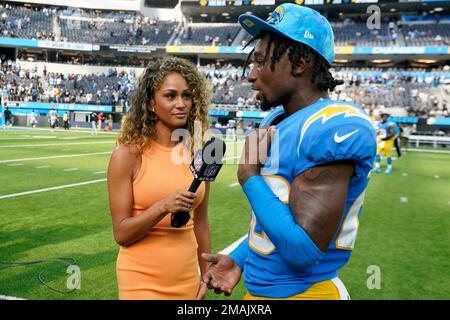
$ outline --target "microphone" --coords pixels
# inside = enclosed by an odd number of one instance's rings
[[[223,140],[214,137],[207,141],[202,150],[198,150],[190,166],[190,169],[194,176],[194,178],[188,190],[194,193],[196,192],[202,181],[207,181],[211,182],[215,180],[222,166],[222,159],[226,150],[226,145]],[[171,226],[177,228],[184,226],[190,219],[190,212],[179,212],[177,213],[172,213],[171,218]]]

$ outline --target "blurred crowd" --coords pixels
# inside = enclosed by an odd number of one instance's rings
[[[61,73],[47,72],[44,68],[43,75],[38,74],[37,69],[31,70],[25,70],[21,69],[20,65],[10,60],[0,62],[1,66],[0,73],[0,90],[3,101],[15,101],[61,103],[96,104],[100,105],[120,105],[125,106],[129,95],[135,89],[136,81],[136,75],[133,73],[129,74],[125,72],[117,73],[116,69],[111,69],[107,72],[103,74],[96,74],[84,75],[69,73]]]
[[[402,116],[437,117],[449,117],[450,75],[448,66],[440,69],[431,70],[419,69],[343,68],[336,68],[331,70],[335,77],[344,80],[344,84],[337,87],[329,96],[334,100],[340,100],[354,103],[361,106],[370,114],[378,114],[388,108],[403,109]],[[128,106],[130,98],[136,87],[138,78],[134,71],[126,72],[110,68],[106,73],[85,75],[63,72],[57,73],[44,71],[39,75],[36,67],[30,71],[22,69],[21,64],[11,60],[0,61],[0,91],[3,101],[24,101],[113,105]],[[258,111],[258,104],[250,84],[243,75],[243,66],[235,66],[229,63],[218,63],[199,66],[211,84],[213,92],[213,108],[234,111]]]

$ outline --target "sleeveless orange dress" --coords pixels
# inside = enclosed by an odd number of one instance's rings
[[[170,226],[170,212],[152,228],[144,238],[127,247],[121,247],[118,256],[116,266],[119,294],[119,299],[164,299],[168,300],[181,299],[195,299],[200,283],[200,278],[197,253],[197,243],[193,228],[193,212],[191,212],[191,218],[185,227],[175,228]],[[179,189],[188,189],[193,179],[188,163],[180,164],[180,150],[184,150],[183,160],[188,153],[178,145],[174,148],[166,148],[153,141],[150,146],[142,155],[141,167],[133,184],[134,203],[133,208],[133,215],[139,215],[154,204]],[[203,182],[198,189],[194,209],[202,202],[206,190]],[[173,157],[177,154],[175,161]]]

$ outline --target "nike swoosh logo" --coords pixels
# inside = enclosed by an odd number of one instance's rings
[[[334,139],[336,143],[340,143],[344,141],[348,138],[360,130],[356,130],[354,131],[349,133],[345,135],[339,137],[336,131],[336,134],[335,132]]]

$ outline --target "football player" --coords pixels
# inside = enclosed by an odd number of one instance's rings
[[[389,113],[381,113],[381,121],[378,125],[377,144],[377,151],[375,163],[375,167],[372,171],[379,174],[380,170],[381,154],[383,151],[387,159],[387,169],[383,172],[391,175],[392,171],[392,147],[395,140],[397,134],[395,129],[396,125],[394,122],[389,121]]]
[[[230,255],[201,255],[212,265],[202,278],[203,283],[201,293],[208,287],[229,296],[243,274],[247,293],[244,299],[350,299],[346,289],[338,277],[338,271],[347,263],[354,247],[366,188],[376,152],[376,132],[370,117],[360,108],[349,103],[329,100],[327,93],[343,82],[334,79],[329,70],[334,57],[333,32],[329,22],[315,10],[293,4],[283,4],[275,9],[267,22],[254,16],[246,14],[239,18],[240,23],[257,41],[253,54],[253,66],[247,80],[257,92],[257,98],[261,103],[261,109],[266,110],[279,106],[269,113],[262,123],[263,128],[248,136],[238,171],[238,179],[252,208],[251,220],[248,236]],[[258,145],[259,153],[263,157],[254,163],[247,161],[255,154],[254,145]],[[260,143],[251,144],[252,140]]]

